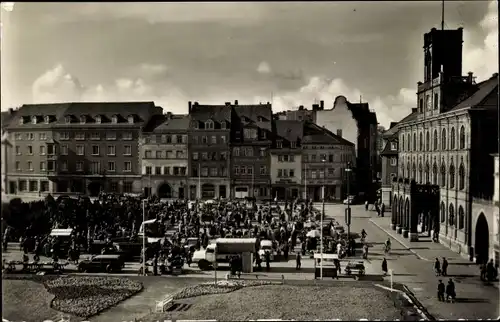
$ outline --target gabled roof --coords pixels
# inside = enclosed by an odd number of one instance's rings
[[[291,142],[296,141],[299,139],[302,139],[303,135],[304,125],[304,121],[281,120],[275,120],[276,135],[279,137]]]
[[[272,130],[272,108],[271,104],[261,104],[257,105],[235,105],[234,110],[237,116],[242,119],[245,118],[256,124],[260,128],[270,131]],[[263,118],[263,121],[258,119]]]
[[[8,110],[10,111],[1,112],[1,129],[3,130],[9,125],[11,121],[15,116],[17,114],[18,110]]]
[[[310,122],[305,122],[304,131],[304,135],[302,141],[303,144],[337,144],[355,146],[355,144],[333,133],[324,127],[321,127],[314,123]]]
[[[397,150],[395,151],[391,149],[391,144],[392,142],[396,142],[397,143],[398,141],[396,137],[390,139],[388,139],[384,147],[384,148],[380,154],[382,156],[396,156],[398,155],[398,151]]]
[[[211,119],[217,122],[223,122],[221,121],[231,122],[232,113],[233,109],[230,105],[205,105],[193,104],[191,110],[190,114],[192,121],[198,121],[205,122],[206,120]]]
[[[399,129],[400,125],[417,119],[418,113],[416,108],[412,108],[412,112],[406,116],[396,124],[391,123],[391,128],[383,133],[382,136],[387,139],[396,135]]]
[[[188,115],[173,115],[168,118],[164,115],[163,116],[165,117],[163,122],[153,129],[153,132],[159,132],[178,131],[176,132],[186,131],[189,129],[190,119]]]
[[[494,91],[495,95],[498,87],[498,83],[497,76],[494,76],[484,81],[477,84],[477,90],[471,95],[465,99],[460,102],[448,111],[453,111],[465,108],[470,108],[475,109],[473,108],[483,107],[482,104]]]
[[[22,105],[11,119],[8,126],[9,129],[28,128],[51,128],[57,120],[62,118],[65,112],[71,103],[57,103],[53,104],[28,104]],[[55,116],[56,121],[47,124],[44,122],[40,122],[36,124],[32,124],[28,120],[28,124],[23,124],[21,125],[19,121],[23,117],[30,117],[36,115],[51,115]]]

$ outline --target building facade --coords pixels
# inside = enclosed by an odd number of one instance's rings
[[[9,171],[8,164],[9,166],[9,160],[13,151],[13,147],[9,133],[7,130],[8,125],[17,112],[17,110],[11,109],[7,111],[1,113],[1,161],[1,175],[2,185],[1,189],[2,196],[9,194],[7,175]]]
[[[233,125],[234,133],[231,143],[232,152],[231,156],[232,166],[232,184],[231,195],[236,198],[254,197],[257,199],[270,199],[271,190],[270,169],[270,156],[269,151],[272,145],[273,132],[272,123],[272,108],[270,104],[250,105],[239,105],[237,100],[234,105],[234,110],[237,116],[236,121]]]
[[[421,233],[432,234],[451,249],[482,262],[490,253],[488,237],[491,233],[484,234],[485,227],[493,227],[485,216],[477,215],[477,205],[493,198],[493,183],[490,179],[494,161],[489,155],[497,150],[496,142],[488,139],[488,133],[496,133],[497,127],[496,114],[498,110],[497,92],[498,86],[498,75],[480,83],[475,82],[472,73],[467,76],[461,76],[463,30],[432,30],[424,36],[424,82],[419,82],[417,96],[418,107],[415,116],[398,124],[399,155],[398,160],[398,177],[393,179],[392,191],[393,205],[392,210],[393,228],[406,235],[413,241],[418,240]],[[478,235],[477,231],[484,232]]]
[[[232,137],[235,133],[232,129],[233,122],[237,122],[237,117],[232,105],[229,102],[224,105],[201,105],[196,102],[194,103],[189,102],[190,126],[188,132],[188,136],[189,166],[190,170],[189,177],[189,199],[198,199],[229,198],[231,181],[230,173],[231,165],[230,143]]]
[[[152,118],[144,128],[142,134],[140,142],[140,149],[142,176],[142,185],[145,196],[155,195],[161,198],[168,198],[183,199],[187,198],[189,168],[188,159],[188,131],[190,120],[189,115],[174,115],[168,113],[164,115],[157,115]]]
[[[323,197],[323,186],[325,189],[325,200],[330,201],[334,201],[343,200],[347,195],[347,180],[353,180],[352,174],[345,171],[348,167],[355,168],[356,164],[355,144],[342,138],[342,131],[340,130],[335,134],[313,123],[305,122],[302,143],[303,178],[302,182],[303,186],[303,198],[317,201],[321,201]]]

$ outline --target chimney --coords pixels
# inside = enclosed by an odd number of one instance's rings
[[[324,102],[322,99],[320,102],[320,110],[324,110]]]
[[[472,84],[473,82],[474,77],[473,76],[473,72],[468,72],[467,81],[468,84]]]
[[[342,137],[342,129],[337,129],[337,136]]]
[[[267,105],[270,105],[270,102],[267,102]]]
[[[14,112],[14,109],[13,108],[9,108],[9,113],[11,116]]]
[[[238,106],[238,100],[235,100],[234,103],[235,106]]]
[[[229,102],[225,102],[225,106],[231,106],[231,103]]]
[[[188,103],[188,112],[190,115],[192,108],[192,103],[190,100]]]
[[[492,78],[497,78],[499,75],[499,73],[494,73],[492,76]]]
[[[172,113],[171,112],[167,112],[165,115],[168,121],[169,120],[172,118]]]
[[[300,105],[299,108],[299,110],[304,110],[304,106],[302,105]]]
[[[413,113],[417,112],[418,108],[412,108],[412,113]]]

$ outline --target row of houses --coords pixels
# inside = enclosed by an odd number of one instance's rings
[[[418,241],[432,236],[456,252],[479,262],[492,258],[499,264],[500,247],[498,189],[498,145],[499,81],[498,72],[482,82],[476,82],[472,72],[462,76],[462,49],[463,29],[454,30],[432,30],[424,36],[424,81],[418,83],[417,106],[403,120],[391,124],[390,128],[382,136],[384,143],[382,158],[382,201],[392,207],[392,228],[412,241]]]
[[[163,198],[234,198],[253,197],[261,199],[305,197],[318,200],[322,197],[322,186],[326,187],[327,199],[338,200],[346,196],[346,180],[355,180],[355,174],[347,178],[345,168],[350,167],[356,169],[356,145],[343,138],[341,129],[335,133],[310,121],[274,120],[271,104],[241,105],[236,102],[219,105],[205,105],[189,102],[187,115],[176,115],[165,111],[152,102],[74,103],[24,105],[18,109],[2,113],[2,166],[3,194],[35,198],[49,194],[78,194],[97,195],[100,191],[152,195],[157,195]]]

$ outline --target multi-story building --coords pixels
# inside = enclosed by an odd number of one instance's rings
[[[491,239],[493,240],[493,253],[490,257],[494,258],[497,265],[500,264],[500,161],[499,154],[495,154],[494,157],[494,193],[493,202],[494,208],[492,224],[493,222],[493,235]]]
[[[187,197],[188,181],[188,141],[189,115],[174,115],[168,113],[164,115],[154,115],[143,130],[140,142],[140,150],[142,174],[142,185],[145,196],[156,195],[162,198],[170,198],[183,199]]]
[[[316,115],[315,111],[321,109],[319,108],[324,108],[324,101],[321,101],[320,105],[314,104],[312,110],[306,109],[303,105],[299,106],[297,110],[290,110],[276,113],[274,118],[281,120],[306,121],[311,121],[309,122],[315,123],[316,119],[315,120]]]
[[[482,261],[489,256],[489,233],[485,233],[485,227],[493,227],[491,219],[481,215],[480,209],[484,208],[484,201],[491,203],[494,188],[490,178],[493,161],[490,154],[497,152],[497,141],[491,139],[491,133],[496,133],[498,124],[496,116],[498,112],[498,75],[477,84],[471,72],[466,76],[461,76],[463,31],[461,27],[457,30],[432,30],[424,36],[424,82],[419,82],[417,96],[418,107],[416,116],[398,124],[399,160],[398,178],[394,178],[392,190],[393,198],[393,227],[414,241],[419,239],[419,225],[430,235],[432,230],[441,242],[459,253],[468,254],[472,258]]]
[[[138,149],[139,132],[152,115],[161,114],[163,110],[150,102],[118,103],[74,103],[23,105],[6,129],[13,135],[14,154],[10,164],[8,173],[9,189],[12,193],[29,194],[39,194],[43,192],[71,194],[75,193],[96,195],[101,191],[128,193],[138,193],[142,189]]]
[[[302,152],[303,170],[302,181],[304,194],[304,198],[316,201],[322,200],[322,191],[325,186],[325,200],[339,200],[346,196],[347,192],[347,180],[353,180],[352,175],[344,171],[349,167],[355,168],[356,163],[355,144],[342,138],[342,130],[337,130],[337,135],[313,123],[305,122],[302,143]]]
[[[272,191],[271,196],[281,200],[285,199],[298,198],[300,194],[302,179],[302,156],[301,143],[303,135],[304,125],[304,121],[274,120],[275,136],[273,146],[270,152],[271,160],[270,172],[271,176]]]
[[[232,131],[232,124],[237,122],[237,117],[230,103],[223,105],[201,105],[196,102],[193,103],[189,102],[190,126],[188,132],[188,142],[190,176],[189,181],[189,193],[190,199],[195,199],[230,198],[230,192],[230,141],[235,132]]]
[[[272,109],[270,104],[250,105],[238,105],[238,101],[235,101],[234,108],[237,118],[236,122],[231,125],[234,130],[234,135],[231,142],[232,153],[231,157],[232,165],[232,196],[236,198],[253,197],[260,199],[269,199],[271,191],[270,171],[270,156],[269,151],[271,147],[273,135],[272,120]]]
[[[8,183],[7,179],[8,165],[8,160],[10,159],[13,148],[9,134],[9,133],[6,129],[10,122],[17,112],[17,110],[11,109],[7,111],[1,113],[1,175],[2,185],[1,189],[2,196],[8,194]]]

